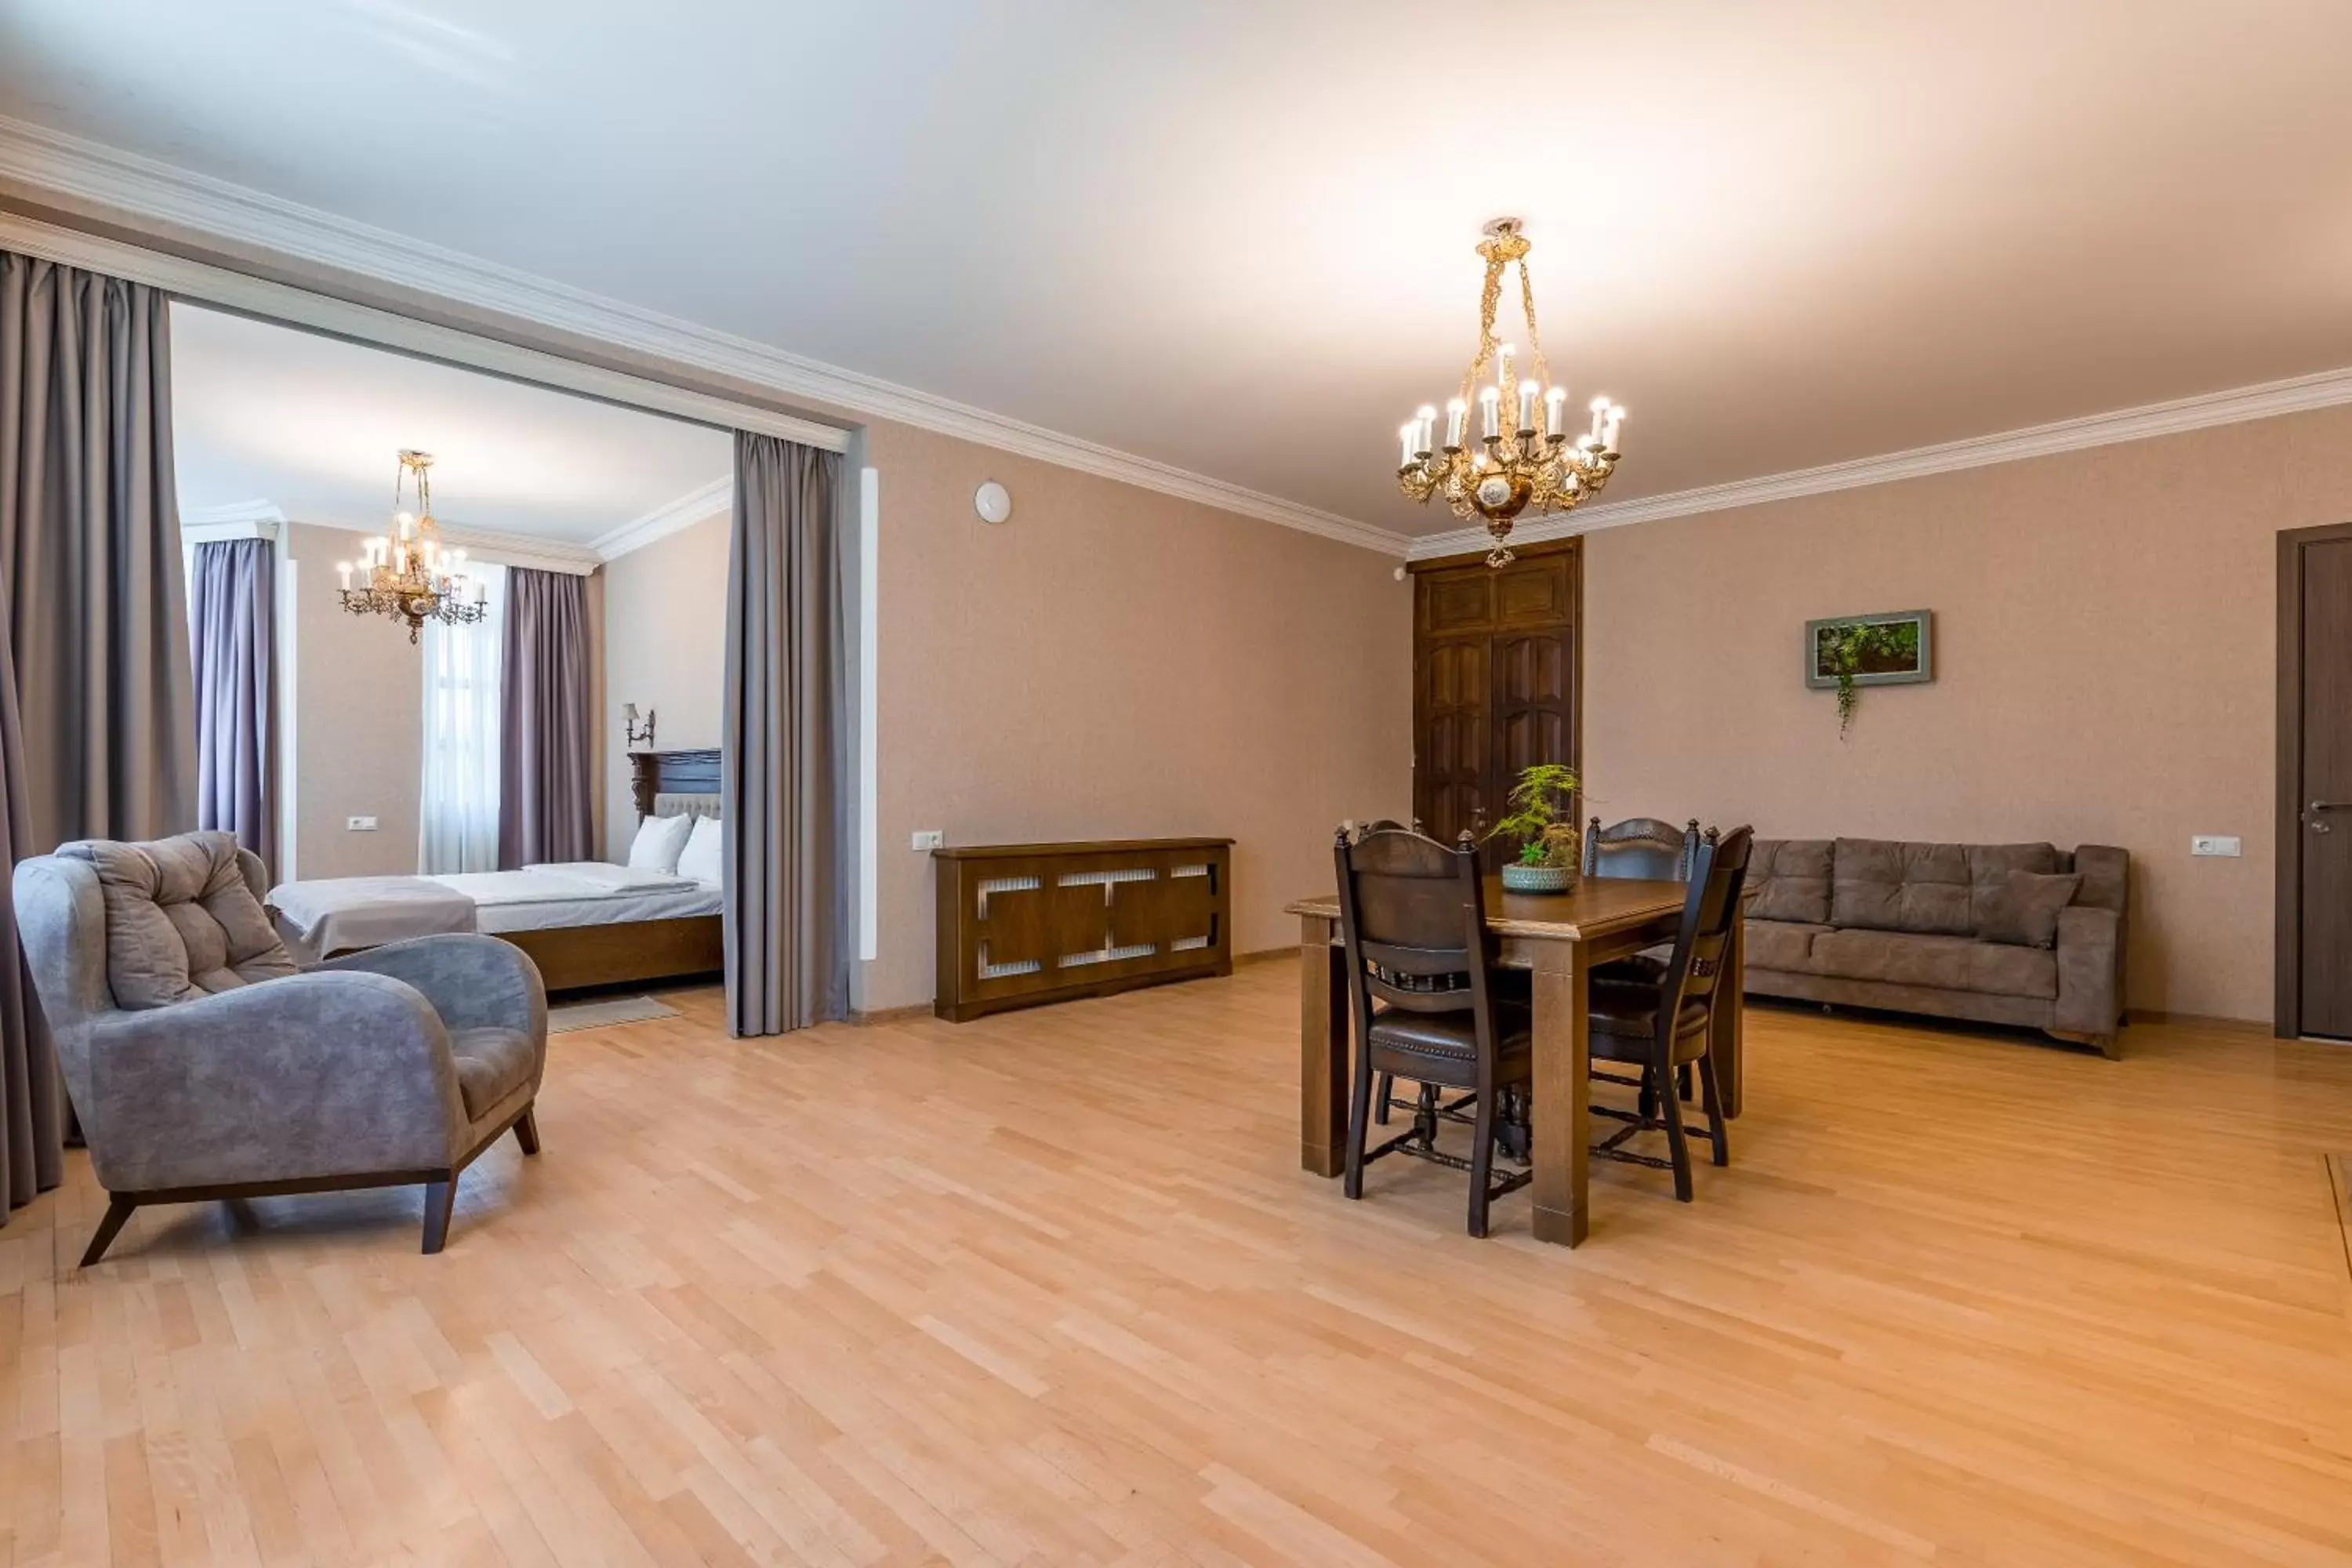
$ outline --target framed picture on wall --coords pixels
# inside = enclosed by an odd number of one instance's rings
[[[1933,679],[1932,611],[1913,611],[1814,619],[1805,623],[1806,686],[1816,689],[1840,687],[1840,663],[1851,657],[1850,678],[1853,686],[1893,685],[1929,682]]]

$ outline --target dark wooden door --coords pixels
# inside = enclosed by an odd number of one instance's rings
[[[1577,624],[1580,588],[1580,542],[1530,547],[1507,567],[1489,569],[1481,559],[1416,568],[1414,814],[1424,832],[1449,843],[1465,828],[1477,836],[1507,812],[1506,796],[1519,770],[1538,763],[1579,761]],[[1483,854],[1491,869],[1510,852],[1507,846],[1489,845]]]
[[[2313,540],[2299,546],[2299,692],[2294,757],[2281,760],[2297,779],[2294,795],[2296,853],[2295,931],[2280,936],[2294,943],[2297,972],[2296,1020],[2301,1034],[2352,1039],[2352,536]]]
[[[1480,831],[1489,765],[1490,707],[1489,638],[1481,637],[1433,640],[1415,660],[1418,706],[1415,811],[1424,831],[1450,844],[1463,830]]]

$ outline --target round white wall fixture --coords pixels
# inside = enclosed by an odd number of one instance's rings
[[[1008,490],[1000,483],[992,480],[982,483],[974,494],[975,510],[982,521],[993,524],[1004,522],[1011,515],[1012,504]]]

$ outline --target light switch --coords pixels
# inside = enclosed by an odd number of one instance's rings
[[[2192,857],[2240,857],[2242,853],[2242,837],[2235,836],[2198,835],[2192,837]]]
[[[916,830],[911,837],[911,848],[918,852],[924,852],[942,847],[944,844],[943,830]]]
[[[371,832],[378,830],[378,818],[374,816],[352,816],[347,818],[347,831],[366,831]]]

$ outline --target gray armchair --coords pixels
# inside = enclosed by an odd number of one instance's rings
[[[299,971],[278,940],[260,901],[267,884],[260,862],[224,833],[197,833],[142,845],[85,840],[17,865],[13,887],[22,944],[100,1182],[112,1201],[81,1262],[96,1263],[136,1207],[148,1205],[416,1184],[427,1187],[422,1250],[436,1254],[446,1240],[458,1173],[510,1128],[527,1156],[539,1151],[533,1108],[546,1055],[546,1004],[539,972],[522,951],[489,936],[443,935],[394,943]]]

